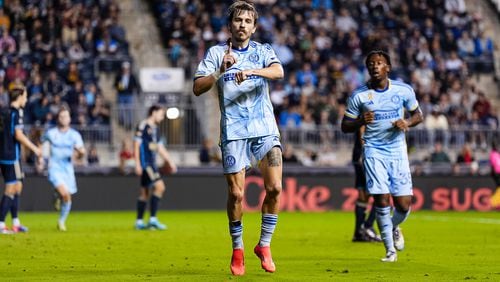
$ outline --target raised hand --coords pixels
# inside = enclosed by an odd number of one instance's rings
[[[221,73],[223,73],[229,68],[236,63],[236,59],[233,55],[231,49],[232,51],[232,43],[230,37],[227,41],[228,49],[226,50],[220,70]]]

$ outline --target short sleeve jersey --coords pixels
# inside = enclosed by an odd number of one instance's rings
[[[159,139],[159,129],[157,126],[153,126],[149,125],[145,119],[137,126],[134,138],[135,141],[140,143],[140,159],[141,165],[143,169],[149,166],[156,167],[156,158],[158,149],[158,145],[163,143]]]
[[[367,111],[373,111],[375,114],[375,119],[373,123],[367,125],[363,136],[365,152],[365,157],[387,157],[396,159],[405,158],[407,155],[406,148],[405,133],[400,130],[395,128],[393,124],[396,120],[404,118],[405,110],[411,112],[417,109],[419,105],[412,87],[405,83],[393,80],[389,80],[389,84],[386,89],[380,91],[370,88],[368,84],[355,90],[349,98],[347,104],[345,116],[350,119],[356,119]]]
[[[239,50],[233,48],[232,53],[236,59],[236,63],[231,67],[221,76],[217,82],[218,95],[221,114],[221,142],[271,135],[279,135],[271,101],[269,95],[269,85],[268,80],[259,76],[251,76],[240,84],[236,84],[235,75],[239,71],[251,69],[262,69],[276,63],[281,64],[272,47],[268,44],[261,44],[250,40],[248,47]],[[204,59],[200,63],[195,74],[194,79],[210,75],[220,68],[224,56],[229,46],[225,43],[211,47],[207,52]]]
[[[71,163],[71,159],[75,148],[80,148],[84,147],[84,143],[82,137],[80,133],[74,129],[70,128],[65,131],[61,131],[59,128],[55,127],[48,130],[45,134],[43,138],[43,142],[49,142],[50,146],[50,150],[49,169],[52,168],[63,167]]]
[[[24,129],[23,118],[23,110],[12,107],[2,109],[0,113],[0,135],[1,133],[0,142],[0,164],[13,164],[18,161],[19,162],[21,149],[20,144],[15,137],[15,129]]]

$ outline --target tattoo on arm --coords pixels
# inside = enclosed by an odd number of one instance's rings
[[[282,164],[282,159],[281,150],[277,147],[275,147],[271,149],[267,154],[268,165],[271,167],[281,166]]]

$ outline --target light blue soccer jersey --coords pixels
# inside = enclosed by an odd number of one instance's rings
[[[82,138],[79,132],[71,128],[64,132],[61,131],[56,127],[47,131],[43,138],[43,142],[49,142],[50,146],[50,154],[48,168],[48,174],[49,180],[55,188],[63,183],[71,194],[75,194],[77,190],[73,165],[71,160],[74,148],[80,148],[84,146]]]
[[[269,95],[269,85],[268,80],[259,76],[252,76],[238,85],[235,79],[235,74],[240,71],[251,69],[260,69],[265,68],[275,63],[281,64],[272,47],[268,44],[260,44],[251,40],[245,49],[239,50],[233,48],[232,53],[236,59],[236,63],[223,74],[219,79],[217,83],[219,99],[219,105],[221,113],[221,142],[272,135],[279,135],[279,133]],[[195,74],[194,79],[210,75],[220,68],[223,58],[228,47],[229,46],[225,43],[211,47],[207,52],[205,58],[201,61]]]
[[[368,84],[355,90],[348,100],[345,115],[347,118],[356,119],[367,111],[373,111],[375,114],[375,119],[373,123],[367,124],[363,138],[365,142],[364,148],[365,157],[369,157],[399,159],[407,159],[407,153],[405,137],[404,132],[394,127],[393,124],[396,120],[404,118],[404,110],[413,111],[419,106],[413,89],[409,85],[398,81],[390,80],[387,89],[380,91],[369,88]]]

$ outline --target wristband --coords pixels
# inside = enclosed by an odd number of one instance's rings
[[[216,71],[210,75],[213,76],[216,81],[218,81],[222,74],[221,74],[220,70],[218,70]]]

